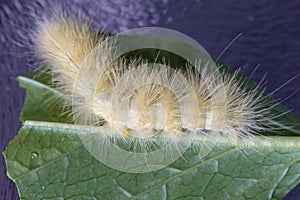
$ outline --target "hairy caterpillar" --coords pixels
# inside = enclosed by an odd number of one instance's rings
[[[155,141],[158,137],[175,143],[188,135],[198,134],[209,135],[220,133],[229,138],[234,143],[239,137],[251,137],[272,125],[267,119],[269,114],[269,109],[264,107],[265,99],[257,88],[251,91],[244,89],[238,78],[237,72],[230,76],[225,73],[211,67],[211,63],[199,60],[193,65],[188,65],[185,70],[173,69],[165,63],[153,65],[142,59],[136,59],[128,62],[118,55],[118,50],[113,42],[109,41],[104,37],[91,30],[88,23],[59,15],[39,23],[38,28],[34,35],[35,52],[49,67],[56,87],[65,97],[66,106],[72,106],[72,116],[76,124],[102,125],[106,128],[106,132],[109,137],[120,136],[124,138],[133,137],[142,145],[145,141]]]

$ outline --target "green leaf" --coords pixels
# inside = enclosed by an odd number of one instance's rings
[[[21,87],[26,88],[26,97],[22,111],[20,117],[21,122],[25,122],[27,120],[50,121],[61,122],[69,122],[68,117],[64,114],[63,110],[64,106],[64,102],[62,96],[63,95],[50,86],[50,76],[46,73],[36,72],[34,73],[30,73],[25,76],[18,77],[19,82]]]
[[[243,139],[237,142],[246,148],[240,149],[225,139],[221,137],[219,142],[202,161],[194,149],[201,145],[203,141],[196,142],[185,152],[183,156],[170,165],[160,170],[138,174],[121,172],[106,166],[93,157],[86,149],[79,135],[91,132],[91,126],[73,125],[62,110],[64,103],[61,94],[52,87],[47,74],[34,73],[18,78],[21,86],[26,88],[27,94],[23,110],[20,117],[23,125],[18,134],[10,143],[4,153],[8,176],[16,183],[21,199],[152,199],[264,199],[281,199],[295,186],[300,182],[300,137],[294,136],[299,134],[299,119],[291,113],[280,117],[280,120],[293,124],[294,128],[288,128],[277,134],[288,135],[282,136],[261,137],[253,143]],[[149,49],[144,51],[148,59],[154,58],[158,51]],[[277,106],[271,111],[278,114],[287,110],[281,106]],[[174,41],[164,41],[166,45],[177,45],[180,50],[185,44],[174,43]],[[167,56],[177,65],[182,62],[179,58],[172,55]],[[169,52],[161,52],[161,57],[165,56]],[[253,88],[253,84],[247,83],[249,89]],[[132,56],[142,50],[137,52],[131,52]],[[224,70],[229,70],[224,65]],[[274,103],[271,98],[269,103]]]
[[[179,198],[202,199],[280,199],[293,187],[299,182],[300,166],[300,138],[286,137],[275,137],[262,140],[242,151],[232,145],[220,143],[203,161],[199,160],[199,156],[190,149],[185,153],[183,157],[164,169],[148,173],[141,174],[125,173],[107,167],[93,157],[84,147],[78,135],[88,131],[84,126],[53,123],[27,121],[21,129],[18,135],[9,145],[4,155],[5,155],[9,177],[16,182],[20,193],[20,197],[24,199],[111,199],[126,199],[130,197],[137,199],[174,199]]]

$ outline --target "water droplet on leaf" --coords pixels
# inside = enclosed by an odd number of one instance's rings
[[[34,151],[31,155],[31,159],[36,159],[38,156],[39,155],[35,152]]]

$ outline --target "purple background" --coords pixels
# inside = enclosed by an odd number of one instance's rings
[[[177,0],[150,1],[140,0],[121,1],[113,0],[103,0],[99,1],[93,0],[78,0],[74,1],[68,0],[61,5],[60,1],[24,1],[13,0],[9,1],[0,1],[0,86],[1,90],[0,97],[0,151],[2,152],[10,140],[16,135],[20,125],[18,117],[24,101],[25,93],[24,89],[19,88],[15,77],[33,69],[34,61],[27,55],[31,52],[28,46],[28,35],[33,27],[34,22],[38,16],[47,16],[60,5],[71,13],[79,13],[92,19],[94,27],[100,28],[105,31],[114,33],[132,28],[147,26],[158,26],[177,30],[193,38],[201,44],[213,57],[217,57],[227,45],[232,40],[241,32],[242,36],[224,53],[220,60],[234,68],[242,67],[241,72],[249,76],[258,63],[260,66],[252,79],[259,81],[264,73],[268,73],[266,86],[269,92],[275,89],[296,75],[300,73],[300,1],[285,1],[263,0],[258,1],[248,0],[243,1],[237,0],[218,1],[214,0],[197,0],[193,1]],[[0,199],[18,199],[18,194],[14,183],[7,178],[4,160],[0,155]],[[300,78],[297,78],[274,94],[275,98],[283,98],[288,96],[300,87]],[[287,107],[292,109],[300,117],[300,91],[284,102]],[[300,185],[287,195],[286,200],[300,199]]]

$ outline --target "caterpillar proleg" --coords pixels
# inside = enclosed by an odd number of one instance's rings
[[[245,89],[236,72],[230,75],[220,71],[217,67],[213,68],[212,63],[199,60],[193,64],[187,64],[184,70],[171,68],[166,62],[153,64],[142,58],[138,58],[128,61],[122,57],[118,57],[118,48],[103,35],[97,33],[91,29],[88,23],[59,15],[39,23],[33,38],[35,46],[35,52],[47,65],[51,72],[56,87],[65,97],[66,106],[72,107],[71,115],[75,123],[89,125],[105,127],[106,135],[110,137],[136,138],[137,142],[143,145],[145,141],[154,141],[158,138],[167,140],[175,143],[188,135],[202,134],[209,135],[221,134],[227,137],[234,143],[241,137],[252,137],[270,126],[267,119],[270,110],[264,107],[265,98],[257,87],[250,91]]]

